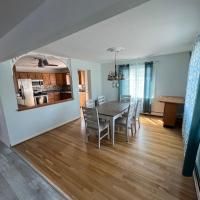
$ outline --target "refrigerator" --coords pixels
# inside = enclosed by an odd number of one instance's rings
[[[21,99],[22,100],[18,101],[18,104],[30,107],[35,105],[34,98],[32,83],[32,80],[30,79],[18,79],[18,86],[21,91]]]

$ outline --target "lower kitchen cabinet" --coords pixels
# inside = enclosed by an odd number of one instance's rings
[[[48,93],[48,103],[54,103],[54,93],[52,92],[53,93]]]

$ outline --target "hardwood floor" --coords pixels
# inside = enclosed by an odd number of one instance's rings
[[[197,199],[192,177],[183,177],[181,174],[183,159],[183,145],[180,130],[170,129],[166,129],[162,127],[162,122],[160,118],[141,117],[142,124],[140,129],[136,136],[130,138],[129,145],[125,141],[125,136],[120,130],[116,135],[116,143],[113,148],[111,144],[106,138],[102,142],[100,151],[96,146],[97,143],[95,135],[90,137],[88,145],[84,141],[84,126],[80,119],[53,130],[47,133],[25,142],[15,147],[18,152],[19,152],[39,170],[73,199],[102,199],[113,199],[111,200],[119,199],[150,200],[150,199],[175,200],[179,199],[184,200],[190,200]]]

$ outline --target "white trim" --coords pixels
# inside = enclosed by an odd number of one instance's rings
[[[42,132],[36,133],[35,134],[24,139],[20,141],[13,143],[10,145],[11,147],[26,141],[27,140],[31,139],[35,137],[43,134],[47,132],[57,128],[66,124],[75,120],[79,119],[81,116],[80,115],[74,118],[59,124],[47,129],[43,130]]]
[[[193,175],[195,186],[197,197],[198,200],[200,200],[200,190],[197,179],[195,171],[194,170]]]

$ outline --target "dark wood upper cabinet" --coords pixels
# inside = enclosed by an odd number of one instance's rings
[[[50,85],[50,74],[48,73],[43,73],[42,76],[43,81],[45,86]]]
[[[56,84],[56,74],[54,73],[50,73],[49,77],[50,75],[50,85],[51,85],[55,86]]]
[[[27,77],[30,79],[35,80],[36,78],[36,73],[34,72],[27,72]]]
[[[19,75],[20,79],[27,79],[28,77],[28,76],[27,72],[19,72]]]
[[[42,80],[43,79],[42,75],[43,74],[38,72],[36,73],[35,74],[37,80]]]

